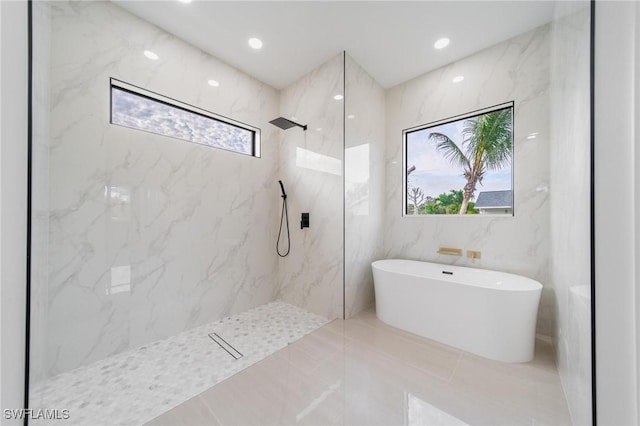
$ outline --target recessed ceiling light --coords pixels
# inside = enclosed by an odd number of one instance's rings
[[[159,57],[155,52],[148,50],[146,50],[142,53],[149,59],[154,60],[158,60],[159,58]]]
[[[535,134],[531,134],[527,136],[527,139],[534,139],[538,136]]]
[[[192,2],[192,0],[177,0],[180,2],[186,4],[188,4]]]
[[[339,94],[336,94],[333,98],[336,100],[342,100],[344,98],[343,95]]]
[[[347,118],[350,119],[354,119],[355,117],[355,115],[351,114],[347,115]]]
[[[464,80],[464,76],[461,75],[454,77],[452,80],[453,83],[458,83]]]
[[[450,39],[445,37],[446,38],[441,38],[434,43],[434,47],[437,49],[442,49],[450,44]]]
[[[207,81],[208,84],[213,87],[217,87],[221,84],[218,81],[211,79]]]
[[[258,49],[262,48],[263,44],[263,43],[260,39],[256,38],[250,38],[248,41],[249,46],[253,48],[254,49]]]

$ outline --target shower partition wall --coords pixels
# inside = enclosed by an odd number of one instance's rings
[[[308,124],[306,131],[296,128],[282,133],[279,173],[291,188],[291,218],[298,218],[302,212],[311,212],[312,224],[309,229],[292,233],[292,245],[296,249],[286,258],[280,259],[278,274],[280,286],[279,298],[330,318],[348,318],[373,305],[373,281],[370,264],[382,256],[382,232],[384,205],[385,90],[346,52],[328,61],[281,92],[281,114],[291,120]]]
[[[280,258],[277,273],[279,286],[278,298],[330,319],[343,318],[343,199],[342,186],[344,146],[344,55],[340,53],[280,92],[280,115],[295,122],[304,123],[308,126],[306,131],[298,127],[282,132],[280,147],[280,164],[279,175],[288,187],[289,214],[292,219],[291,252],[286,258]],[[311,227],[302,229],[296,225],[303,212],[309,212]]]
[[[550,280],[554,285],[556,301],[554,308],[557,363],[574,424],[585,425],[591,423],[592,408],[591,391],[591,301],[590,252],[586,250],[575,250],[576,247],[590,247],[589,182],[591,154],[589,150],[590,130],[587,124],[590,120],[589,102],[590,20],[590,12],[588,2],[559,2],[556,8],[551,37],[551,93],[550,128],[553,141],[550,153],[550,209],[551,237],[550,252],[552,260],[550,267]],[[572,165],[567,168],[568,159]]]
[[[371,262],[382,258],[383,238],[383,222],[385,207],[385,167],[384,163],[385,147],[385,90],[347,53],[345,57],[345,144],[344,159],[345,163],[344,178],[345,215],[344,220],[345,318],[351,317],[374,304],[374,294]]]

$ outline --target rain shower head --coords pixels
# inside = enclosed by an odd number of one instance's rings
[[[307,131],[307,125],[302,125],[292,121],[283,117],[279,117],[275,119],[270,121],[270,123],[284,130],[297,126],[303,128],[303,130]]]

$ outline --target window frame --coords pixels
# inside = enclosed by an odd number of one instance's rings
[[[402,130],[402,205],[401,207],[402,217],[420,218],[429,217],[515,217],[515,184],[514,180],[515,172],[515,114],[515,101],[511,100],[506,102],[460,114]],[[511,176],[512,203],[511,214],[468,214],[464,215],[452,214],[419,214],[415,215],[407,213],[407,168],[408,160],[407,143],[409,134],[430,128],[479,116],[487,113],[510,108],[512,113]]]
[[[171,138],[191,143],[258,158],[261,158],[261,129],[250,125],[203,109],[181,101],[174,99],[112,77],[110,77],[109,86],[109,123],[118,126]],[[114,89],[122,91],[173,108],[193,114],[220,123],[247,131],[251,132],[251,152],[249,153],[194,141],[152,130],[129,126],[113,122],[114,105],[113,100]]]

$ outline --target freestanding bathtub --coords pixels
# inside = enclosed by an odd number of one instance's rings
[[[470,268],[407,260],[391,259],[372,262],[374,281],[377,318],[390,325],[490,359],[507,362],[527,362],[533,359],[537,312],[542,286],[538,281],[513,274]]]

